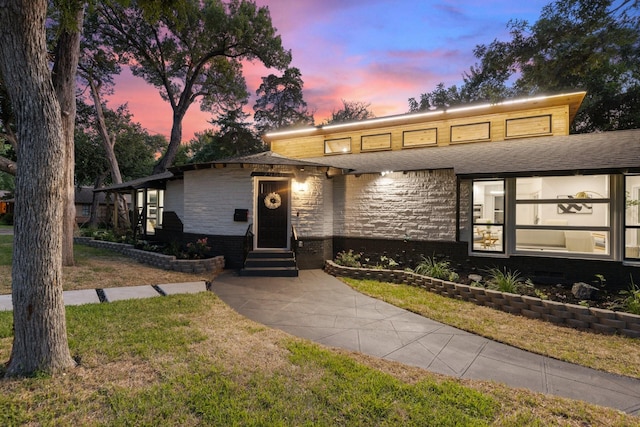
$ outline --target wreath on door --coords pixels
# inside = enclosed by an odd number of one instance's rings
[[[265,197],[264,202],[265,206],[269,209],[276,209],[281,206],[281,197],[278,193],[274,192],[271,192]]]

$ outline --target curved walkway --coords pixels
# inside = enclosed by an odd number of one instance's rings
[[[255,321],[322,344],[356,351],[386,359],[424,368],[430,371],[460,378],[491,380],[511,386],[585,401],[618,409],[640,417],[640,380],[606,373],[523,351],[431,320],[359,293],[321,270],[302,270],[297,278],[242,277],[230,272],[223,273],[212,282],[211,290],[238,312]]]

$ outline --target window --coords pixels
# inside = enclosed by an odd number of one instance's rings
[[[610,242],[611,231],[610,226],[611,207],[610,190],[610,179],[608,175],[598,175],[588,176],[579,175],[575,176],[516,178],[515,233],[515,251],[558,253],[576,253],[607,256],[611,253]]]
[[[640,247],[640,175],[629,175],[625,177],[625,209],[624,258],[637,260],[640,259],[639,249]]]
[[[324,140],[325,146],[324,150],[325,154],[342,154],[351,152],[351,137],[347,138]]]
[[[89,217],[91,213],[91,205],[82,205],[82,209],[81,214],[83,217]]]
[[[472,224],[473,234],[473,251],[500,252],[504,252],[504,241],[505,203],[505,184],[504,180],[493,180],[489,181],[474,181],[472,198],[473,214]]]
[[[139,224],[143,226],[143,233],[149,235],[155,234],[155,228],[161,228],[164,204],[164,190],[154,189],[140,189],[137,193],[137,205],[139,220]]]

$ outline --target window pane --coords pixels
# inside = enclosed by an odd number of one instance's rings
[[[518,178],[516,181],[516,200],[551,199],[565,198],[596,199],[609,198],[609,175],[578,175],[576,176],[548,177],[524,178]]]
[[[632,176],[626,176],[625,179],[626,207],[625,222],[627,226],[631,226],[640,225],[640,175],[634,175]]]
[[[626,229],[625,236],[625,258],[640,258],[639,249],[640,251],[640,229],[632,228]]]
[[[496,181],[474,181],[473,188],[473,214],[474,222],[485,224],[504,224],[504,180],[498,180]]]
[[[503,252],[504,248],[504,241],[503,237],[505,213],[505,188],[503,179],[493,181],[473,181],[473,194],[472,198],[473,202],[473,251],[482,251]]]
[[[558,252],[581,253],[589,253],[605,255],[609,253],[609,233],[605,231],[599,231],[559,229],[516,229],[516,249],[530,251]]]
[[[560,227],[565,226],[575,227],[579,226],[588,227],[605,227],[609,226],[609,203],[581,202],[563,202],[547,201],[547,203],[516,203],[516,226],[525,226],[535,225]]]
[[[474,227],[474,236],[473,251],[490,251],[501,252],[503,249],[503,227],[489,224],[483,225],[477,223]]]

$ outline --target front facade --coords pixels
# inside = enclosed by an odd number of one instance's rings
[[[581,92],[570,94],[375,119],[354,123],[315,127],[265,135],[272,151],[258,155],[173,169],[164,194],[164,213],[181,224],[180,238],[189,240],[208,235],[231,267],[240,267],[246,250],[281,249],[295,250],[300,268],[318,268],[340,250],[384,254],[402,263],[418,259],[421,255],[446,257],[466,269],[507,265],[525,274],[551,280],[591,280],[596,273],[626,283],[640,264],[640,130],[569,136],[569,126],[585,94]],[[177,234],[158,228],[158,238],[176,238]]]

